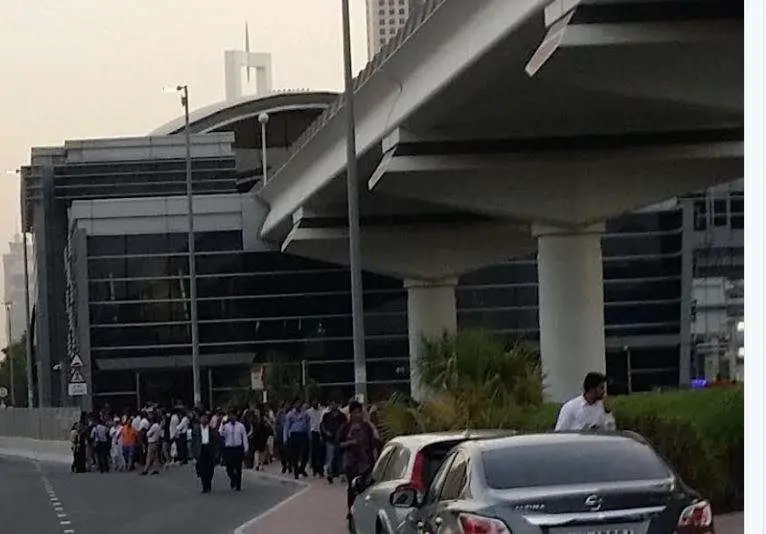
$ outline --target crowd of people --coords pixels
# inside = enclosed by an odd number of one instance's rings
[[[214,469],[218,465],[225,465],[232,490],[242,490],[242,468],[258,470],[275,461],[281,463],[281,471],[297,479],[310,476],[325,478],[330,485],[341,476],[347,484],[349,509],[354,499],[352,483],[355,477],[369,474],[379,454],[381,442],[374,423],[374,407],[366,407],[354,400],[344,406],[333,400],[326,405],[295,399],[277,406],[253,404],[245,408],[224,411],[221,407],[214,410],[189,409],[179,402],[171,409],[152,403],[137,411],[129,410],[115,414],[108,405],[93,413],[82,413],[80,419],[71,427],[72,471],[76,473],[91,471],[136,471],[142,475],[157,475],[173,465],[185,465],[193,460],[203,493],[211,492]]]

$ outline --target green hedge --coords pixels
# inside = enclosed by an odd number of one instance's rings
[[[675,468],[685,482],[711,500],[716,514],[743,509],[744,483],[744,403],[742,386],[699,390],[637,394],[612,399],[613,411],[619,428],[637,432],[647,438]],[[523,431],[540,431],[551,430],[557,415],[559,405],[544,405],[526,414],[522,424]]]

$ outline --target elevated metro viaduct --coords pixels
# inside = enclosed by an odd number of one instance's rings
[[[421,336],[456,329],[454,284],[458,274],[536,249],[538,254],[541,350],[549,398],[560,401],[578,393],[584,372],[605,369],[602,269],[600,235],[605,219],[661,200],[743,176],[743,2],[726,0],[595,0],[591,1],[539,0],[437,0],[426,4],[356,78],[357,148],[361,187],[363,268],[407,279],[411,363],[417,359]],[[321,115],[293,146],[284,166],[253,192],[270,206],[260,235],[290,253],[344,264],[348,258],[345,192],[345,136],[342,98]],[[417,377],[413,377],[413,393],[418,396]]]

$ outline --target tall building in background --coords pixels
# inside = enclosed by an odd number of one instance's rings
[[[367,0],[367,21],[368,55],[371,60],[380,50],[405,24],[410,14],[414,11],[421,0]]]
[[[20,235],[16,235],[13,241],[9,242],[9,252],[3,255],[3,280],[4,284],[3,301],[11,303],[11,315],[12,337],[13,342],[19,341],[26,330],[24,302],[25,295],[23,261],[23,240]],[[34,301],[34,266],[32,245],[28,244],[30,288],[30,300]],[[6,325],[6,316],[2,315],[2,324]],[[5,336],[0,342],[4,346],[6,341]]]

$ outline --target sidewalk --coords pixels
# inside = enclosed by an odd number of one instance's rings
[[[346,485],[337,479],[332,486],[324,479],[310,477],[299,482],[301,488],[292,496],[275,507],[239,528],[234,534],[268,534],[276,532],[310,532],[314,534],[343,534],[348,532],[346,521]],[[250,476],[275,478],[280,480],[296,482],[291,476],[281,475],[279,466],[271,464],[264,473],[250,472]]]

